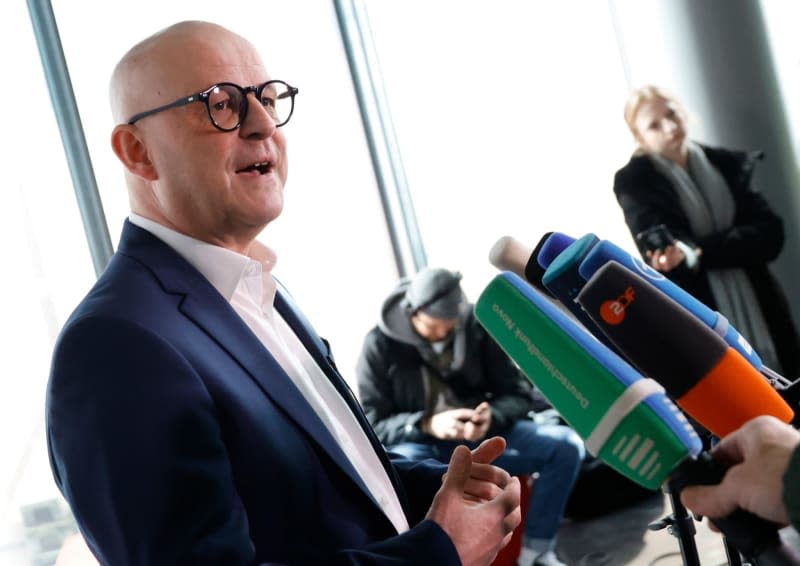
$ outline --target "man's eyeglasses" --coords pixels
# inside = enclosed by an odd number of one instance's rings
[[[201,102],[205,105],[208,117],[213,126],[222,131],[233,131],[239,128],[247,116],[248,108],[248,95],[251,91],[276,123],[276,127],[284,126],[289,120],[294,110],[294,97],[300,91],[281,80],[270,80],[260,85],[244,87],[228,82],[219,83],[208,88],[203,91],[150,110],[135,114],[127,122],[131,125],[144,118],[163,111],[195,102]]]

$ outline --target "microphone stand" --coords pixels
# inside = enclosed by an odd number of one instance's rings
[[[672,510],[672,514],[648,525],[649,529],[655,531],[667,528],[669,533],[678,539],[684,566],[701,566],[699,555],[694,537],[696,533],[694,519],[680,501],[679,490],[671,479],[663,486],[663,490],[669,497]],[[723,542],[728,564],[732,566],[743,566],[740,553],[723,534]]]
[[[723,543],[726,555],[728,562],[731,566],[742,566],[741,554],[731,543],[727,537],[723,536]],[[748,563],[753,563],[751,559]]]
[[[650,530],[659,530],[667,528],[669,533],[678,539],[684,566],[701,566],[699,555],[695,540],[696,530],[694,523],[695,519],[683,505],[680,499],[680,490],[687,485],[687,475],[691,475],[694,480],[699,480],[700,476],[689,471],[689,468],[684,468],[682,472],[672,476],[662,487],[663,493],[668,494],[673,514],[647,525]],[[739,550],[730,542],[726,536],[722,535],[728,566],[743,566],[742,557]],[[706,454],[715,441],[714,435],[699,423],[687,415],[687,417],[701,437]],[[750,557],[746,557],[748,564],[757,564]],[[701,468],[693,468],[695,472]]]
[[[680,501],[677,488],[671,478],[661,489],[669,496],[672,514],[657,521],[652,522],[648,525],[648,529],[655,531],[667,528],[668,532],[678,539],[684,566],[700,566],[699,556],[694,538],[696,531],[692,518]]]

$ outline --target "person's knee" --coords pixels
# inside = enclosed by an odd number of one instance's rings
[[[556,449],[555,459],[565,463],[570,462],[577,470],[585,456],[585,446],[583,440],[571,429],[567,429]]]
[[[570,446],[577,454],[577,458],[580,462],[585,458],[586,452],[584,441],[582,440],[574,430],[570,429],[570,431],[567,437],[567,442]]]
[[[515,448],[522,454],[528,454],[538,462],[536,468],[543,468],[556,467],[565,471],[571,468],[577,471],[585,456],[585,449],[584,442],[572,428],[564,425],[538,426],[531,421],[523,421],[514,426],[514,435],[509,439],[509,446]]]

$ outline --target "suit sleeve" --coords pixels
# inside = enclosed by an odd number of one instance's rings
[[[47,423],[48,442],[57,483],[73,507],[84,536],[102,564],[247,564],[253,560],[253,545],[249,539],[244,508],[236,492],[211,399],[188,363],[154,334],[131,324],[109,319],[85,319],[74,324],[57,343],[48,400]]]
[[[409,507],[408,515],[409,523],[413,525],[423,520],[431,505],[433,498],[442,485],[442,479],[447,470],[447,465],[436,460],[431,459],[421,460],[413,460],[390,453],[393,465],[399,476],[405,491]]]
[[[245,507],[237,492],[223,436],[212,399],[189,362],[153,332],[128,322],[103,317],[77,321],[66,330],[56,346],[47,403],[47,438],[55,480],[73,509],[87,543],[102,564],[253,565],[256,551],[249,535]],[[353,549],[340,549],[320,562],[333,565],[351,565],[387,563],[411,566],[421,554],[434,563],[458,563],[457,553],[450,539],[437,524],[424,520],[405,533]]]

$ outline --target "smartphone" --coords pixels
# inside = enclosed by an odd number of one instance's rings
[[[674,245],[676,240],[665,224],[660,224],[637,233],[635,237],[636,241],[640,248],[646,251],[664,250],[667,246]]]

